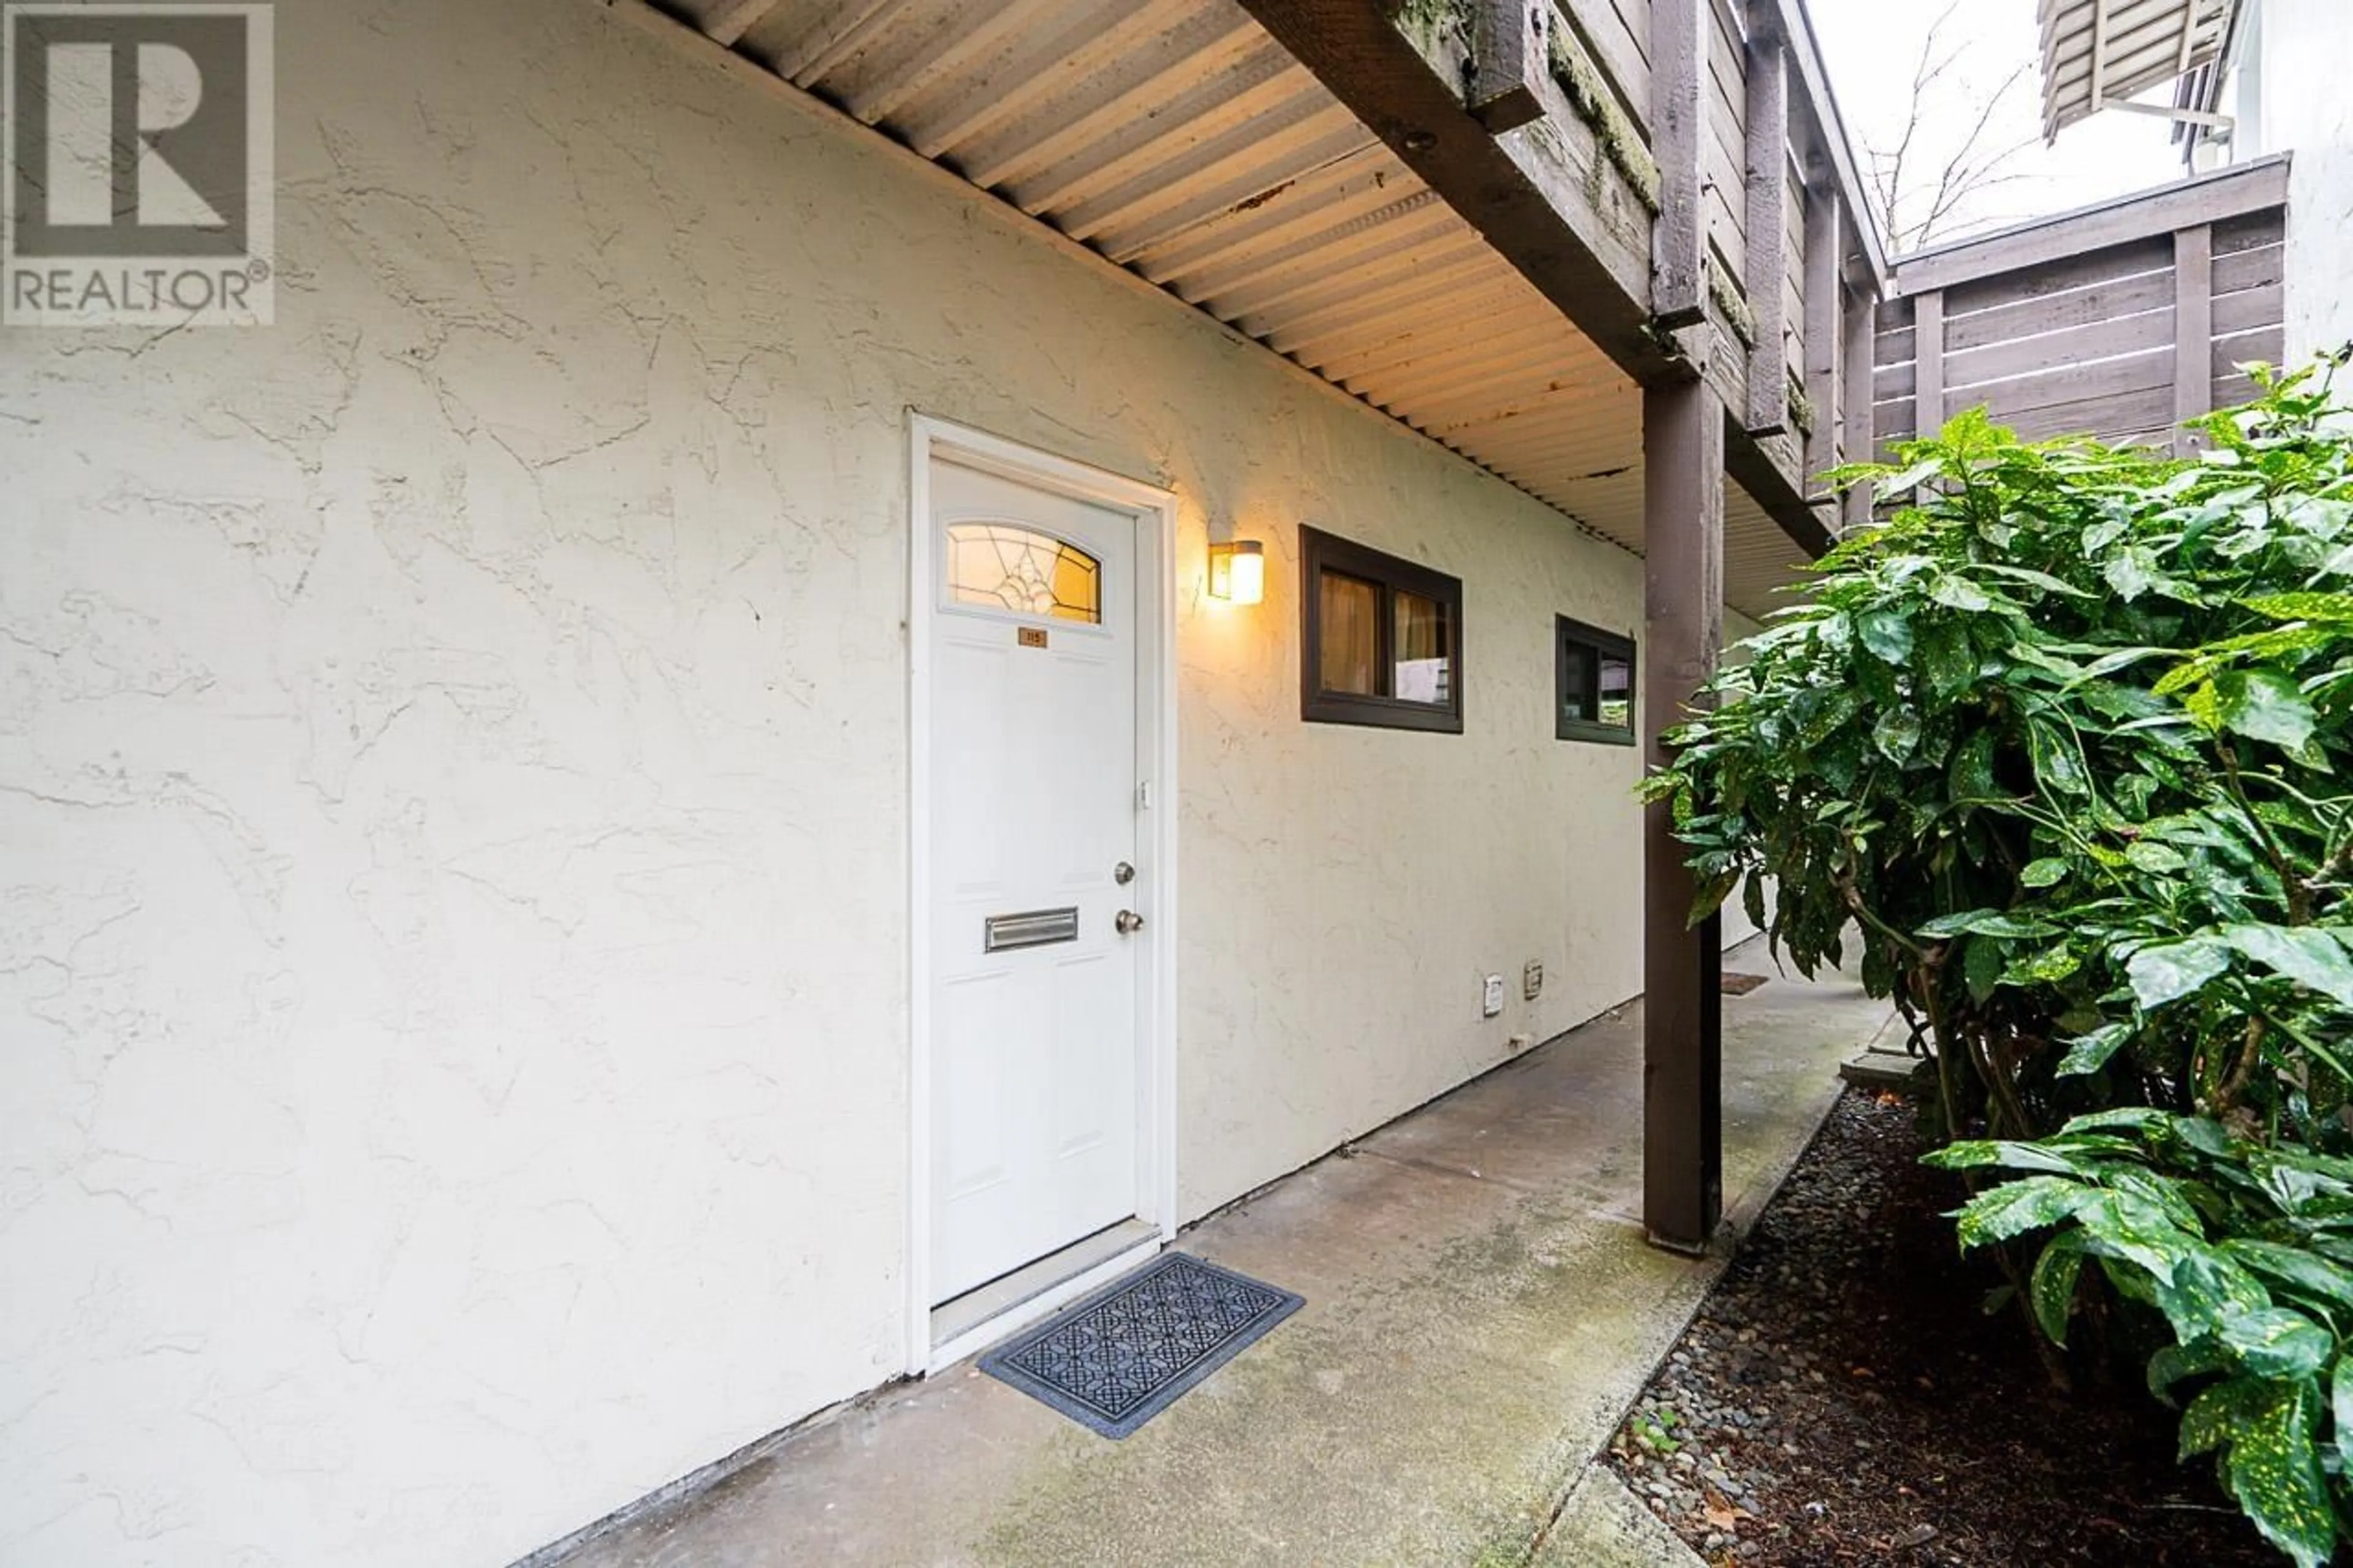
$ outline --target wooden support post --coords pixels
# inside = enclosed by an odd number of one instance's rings
[[[1487,131],[1496,135],[1539,120],[1545,111],[1539,88],[1549,70],[1547,34],[1553,0],[1478,0],[1474,26],[1472,68],[1465,106]]]
[[[2178,427],[2184,422],[2211,412],[2212,301],[2211,227],[2203,225],[2179,230],[2174,235],[2175,298],[2174,450],[2178,456],[2189,456],[2206,444],[2203,433]]]
[[[1841,394],[1841,462],[1856,463],[1874,460],[1877,446],[1875,421],[1876,307],[1869,293],[1852,292],[1846,302],[1843,327],[1844,372]],[[1867,525],[1872,520],[1872,487],[1867,483],[1852,486],[1841,497],[1840,526],[1842,532]]]
[[[1651,13],[1652,71],[1652,154],[1660,173],[1660,211],[1652,228],[1652,312],[1658,326],[1671,330],[1694,325],[1704,319],[1703,167],[1708,79],[1707,33],[1714,24],[1710,0],[1655,0]]]
[[[1826,493],[1820,476],[1838,463],[1837,416],[1841,396],[1841,205],[1835,184],[1819,179],[1809,182],[1805,219],[1803,357],[1805,393],[1812,410],[1812,426],[1806,438],[1802,489],[1810,497]]]
[[[1931,438],[1940,432],[1946,418],[1943,369],[1944,332],[1942,291],[1931,289],[1915,297],[1915,435],[1921,438]]]
[[[1652,1243],[1693,1253],[1707,1247],[1721,1218],[1721,958],[1716,921],[1694,930],[1687,921],[1696,886],[1665,805],[1649,806],[1644,820],[1644,1220]],[[1717,393],[1704,381],[1644,390],[1643,413],[1646,639],[1642,651],[1642,727],[1648,760],[1655,766],[1668,760],[1662,734],[1678,723],[1716,667],[1722,638],[1725,411]]]
[[[1785,280],[1788,267],[1786,200],[1788,160],[1787,56],[1780,37],[1767,26],[1755,26],[1746,50],[1745,186],[1746,261],[1745,293],[1757,332],[1748,355],[1746,426],[1754,435],[1776,434],[1789,426],[1789,405],[1786,355]]]

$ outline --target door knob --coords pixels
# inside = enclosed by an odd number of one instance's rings
[[[1145,917],[1132,910],[1121,910],[1114,919],[1115,929],[1123,935],[1133,934],[1145,927]]]

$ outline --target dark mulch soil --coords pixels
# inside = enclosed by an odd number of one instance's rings
[[[1645,1393],[1607,1458],[1631,1489],[1711,1563],[1810,1568],[1889,1563],[1927,1568],[2276,1568],[2284,1560],[2258,1539],[2215,1485],[2211,1460],[2175,1464],[2173,1417],[2133,1385],[2059,1394],[2045,1377],[2016,1309],[1983,1312],[1990,1269],[1958,1256],[1944,1211],[1957,1201],[1951,1176],[1920,1167],[1913,1109],[1905,1100],[1850,1090]]]

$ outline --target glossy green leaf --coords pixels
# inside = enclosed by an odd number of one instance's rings
[[[2053,886],[2064,880],[2070,872],[2070,863],[2063,858],[2044,857],[2033,860],[2022,869],[2020,879],[2022,885],[2030,889],[2042,889]]]
[[[2146,1370],[2147,1390],[2155,1397],[2169,1405],[2174,1403],[2173,1391],[2181,1381],[2219,1371],[2228,1364],[2229,1358],[2217,1341],[2211,1336],[2161,1348],[2152,1356]]]
[[[2284,1308],[2270,1307],[2224,1319],[2218,1338],[2242,1368],[2252,1374],[2274,1380],[2300,1379],[2316,1374],[2330,1361],[2336,1346],[2332,1335],[2303,1314]]]
[[[2089,1177],[2092,1168],[2064,1148],[2031,1141],[1957,1141],[1923,1157],[1922,1163],[1939,1168],[1954,1170],[1991,1167]]]
[[[2154,556],[2145,546],[2132,545],[2118,551],[2109,558],[2103,570],[2104,580],[2123,601],[2130,603],[2147,592],[2158,581],[2160,571]]]
[[[1951,697],[1972,687],[1980,673],[1979,660],[1964,629],[1949,621],[1931,625],[1918,635],[1918,662],[1931,696],[1941,699]]]
[[[2170,1124],[2175,1119],[2159,1109],[2147,1106],[2126,1105],[2076,1116],[2063,1123],[2062,1135],[2121,1129],[2142,1132],[2149,1132]]]
[[[1880,479],[1875,487],[1876,500],[1883,502],[1897,499],[1939,474],[1943,465],[1941,458],[1924,458],[1896,474]]]
[[[2163,1232],[2147,1231],[2158,1238],[2153,1244],[2165,1253],[2170,1275],[2160,1275],[2151,1268],[2155,1303],[2167,1318],[2178,1340],[2221,1332],[2232,1320],[2268,1309],[2273,1303],[2256,1277],[2211,1247],[2168,1226]]]
[[[2062,795],[2082,795],[2089,791],[2089,780],[2071,737],[2055,726],[2036,721],[2029,726],[2030,749],[2036,776],[2045,788]]]
[[[2233,1237],[2219,1244],[2219,1250],[2263,1278],[2302,1293],[2317,1302],[2337,1304],[2353,1312],[2353,1270],[2307,1249],[2257,1238]]]
[[[1956,576],[1940,576],[1931,590],[1931,599],[1937,604],[1952,609],[1972,614],[1985,612],[1991,607],[1992,600],[1975,584]]]
[[[2007,960],[2007,950],[1997,938],[1984,935],[1973,935],[1966,939],[1962,953],[1962,972],[1966,989],[1973,1001],[1982,1005],[2000,984]]]
[[[2240,1375],[2211,1386],[2193,1399],[2185,1412],[2179,1429],[2178,1458],[2183,1461],[2229,1443],[2242,1422],[2265,1405],[2268,1386],[2260,1379]]]
[[[1977,909],[1941,916],[1922,924],[1917,934],[1934,939],[1970,934],[2009,939],[2031,939],[2054,935],[2057,929],[2043,920],[1990,909]]]
[[[1901,667],[1908,663],[1915,644],[1911,622],[1902,612],[1893,609],[1868,611],[1856,617],[1855,625],[1858,637],[1863,647],[1875,657],[1891,666]]]
[[[2045,1245],[2031,1271],[2029,1287],[2030,1302],[2038,1324],[2054,1343],[2063,1346],[2083,1264],[2085,1242],[2081,1232],[2064,1231]]]
[[[2295,928],[2251,923],[2230,926],[2222,933],[2223,940],[2255,963],[2328,996],[2348,1008],[2353,1008],[2353,957],[2329,931],[2309,926]]]
[[[1996,737],[1991,731],[1980,729],[1969,736],[1957,750],[1948,778],[1948,788],[1954,796],[1964,801],[1983,801],[2001,794],[1995,777],[1994,765]]]
[[[2253,595],[2242,601],[2247,607],[2264,616],[2282,621],[2313,621],[2329,624],[2353,625],[2353,595],[2310,592],[2295,592]]]
[[[1915,710],[1909,707],[1896,707],[1883,710],[1873,726],[1873,743],[1882,755],[1899,764],[1909,761],[1917,749],[1922,732],[1921,721]]]
[[[2335,1443],[2341,1468],[2353,1472],[2353,1358],[2340,1358],[2333,1367],[2330,1381],[2331,1411]]]
[[[2125,852],[2126,859],[2135,868],[2153,874],[2163,875],[2184,869],[2189,863],[2187,858],[2178,850],[2159,841],[2141,838],[2128,845]]]
[[[2077,1206],[2100,1195],[2078,1181],[2039,1174],[2002,1184],[1973,1197],[1960,1212],[1957,1231],[1964,1247],[1977,1247],[2057,1223],[2073,1214]]]
[[[2311,739],[2317,721],[2314,710],[2293,679],[2276,670],[2260,668],[2252,670],[2225,670],[2213,679],[2217,718],[2229,731],[2290,749],[2301,748]]]
[[[2003,973],[2004,983],[2015,985],[2054,984],[2068,978],[2082,968],[2083,957],[2068,947],[2054,944],[2040,950],[2012,956]]]
[[[2066,1053],[2055,1069],[2059,1076],[2081,1076],[2099,1071],[2130,1037],[2129,1028],[2122,1023],[2112,1023],[2070,1040]]]
[[[2145,947],[2136,952],[2126,964],[2127,973],[2136,1001],[2143,1010],[2155,1010],[2191,994],[2229,969],[2230,947],[2218,938],[2201,936],[2177,942]]]
[[[2226,1474],[2229,1489],[2261,1532],[2302,1568],[2316,1568],[2329,1560],[2336,1541],[2336,1522],[2315,1439],[2320,1403],[2316,1384],[2306,1380],[2271,1385],[2232,1421]]]

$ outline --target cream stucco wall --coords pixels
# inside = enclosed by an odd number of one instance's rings
[[[1535,502],[1179,308],[1071,257],[880,145],[691,60],[585,0],[285,0],[280,6],[280,321],[263,331],[0,337],[0,1561],[21,1565],[500,1563],[899,1368],[906,1224],[904,479],[910,405],[1174,487],[1181,500],[1181,1189],[1188,1215],[1246,1191],[1639,987],[1636,753],[1551,739],[1551,617],[1634,625],[1640,567]],[[1298,722],[1296,526],[1305,521],[1465,578],[1468,733],[1456,739]],[[1269,603],[1233,612],[1198,593],[1211,522],[1271,542]],[[1508,976],[1507,1016],[1478,1019],[1479,976]],[[1547,967],[1541,1003],[1519,1000],[1527,960]]]
[[[2245,15],[2254,35],[2241,55],[2236,110],[2242,121],[2232,153],[2238,158],[2281,152],[2292,153],[2285,267],[2285,357],[2292,366],[2353,341],[2353,289],[2348,289],[2348,258],[2353,258],[2353,100],[2343,89],[2343,67],[2353,44],[2353,14],[2341,0],[2251,0]]]

